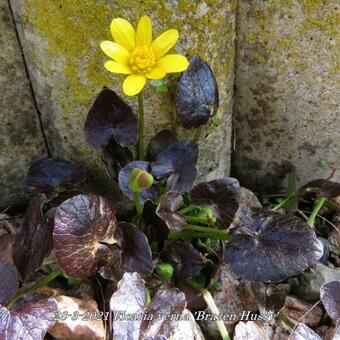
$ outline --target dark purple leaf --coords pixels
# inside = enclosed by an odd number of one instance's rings
[[[286,294],[286,290],[283,285],[275,284],[266,284],[262,282],[252,282],[251,286],[252,290],[258,301],[260,313],[266,315],[273,313],[277,314],[285,305]]]
[[[169,233],[168,228],[164,221],[156,214],[157,205],[149,200],[145,202],[143,212],[143,217],[142,230],[146,235],[150,243],[155,242],[164,242],[167,238]]]
[[[58,158],[44,158],[35,162],[30,169],[26,181],[26,193],[29,197],[33,197],[38,193],[45,193],[48,199],[56,195],[61,186],[62,187],[68,185],[80,183],[85,180],[87,175],[85,170],[81,167],[69,161]]]
[[[340,321],[340,281],[332,281],[325,284],[321,287],[320,294],[321,299],[326,310],[328,315],[334,320],[336,321]]]
[[[123,101],[115,92],[105,87],[98,96],[88,114],[84,129],[88,144],[94,148],[103,148],[108,145],[108,144],[112,136],[115,139],[117,143],[123,147],[131,147],[136,143],[138,131],[137,120],[130,106]]]
[[[169,190],[173,191],[184,192],[190,190],[194,182],[197,173],[196,164],[198,156],[198,147],[195,143],[187,141],[183,141],[171,145],[168,147],[158,155],[154,163],[152,163],[152,173],[156,179],[160,179],[164,177],[169,176],[167,183]]]
[[[144,233],[139,230],[135,225],[128,223],[122,223],[124,222],[118,224],[117,231],[116,235],[117,243],[122,251],[121,256],[121,265],[123,271],[132,272],[137,272],[142,275],[146,275],[151,274],[153,269],[152,256],[148,241]]]
[[[162,152],[165,149],[172,144],[176,143],[178,140],[177,136],[175,132],[171,130],[163,130],[159,132],[154,136],[151,139],[147,149],[147,155],[146,159],[151,162],[155,160],[158,154]]]
[[[15,268],[11,263],[0,261],[0,304],[4,305],[5,304],[14,296],[18,288],[17,274]]]
[[[323,247],[323,254],[321,258],[320,257],[319,262],[324,263],[322,264],[327,264],[330,253],[329,248],[330,245],[328,240],[324,238],[320,237],[318,237]]]
[[[168,191],[163,197],[156,211],[157,215],[165,222],[169,229],[181,230],[186,228],[187,224],[186,219],[175,211],[179,210],[183,205],[183,198],[181,193],[172,191]]]
[[[162,291],[158,290],[151,302],[147,307],[145,311],[146,315],[153,315],[152,320],[143,320],[141,324],[140,331],[139,340],[143,340],[149,337],[152,339],[155,337],[163,336],[167,339],[170,335],[172,330],[172,323],[170,320],[166,320],[162,319],[161,315],[168,315],[181,314],[186,307],[185,294],[176,289],[172,288],[172,289]]]
[[[304,324],[300,323],[294,328],[294,329],[289,339],[292,340],[322,340],[314,331]]]
[[[123,194],[131,200],[133,200],[133,193],[130,188],[129,186],[130,174],[133,168],[139,168],[144,170],[148,172],[150,172],[150,166],[148,162],[142,161],[133,161],[126,165],[119,173],[118,180],[119,178],[119,187]],[[155,190],[151,187],[149,189],[143,190],[138,193],[140,202],[143,203],[147,200],[152,200],[156,199],[156,194]]]
[[[115,207],[105,199],[96,195],[78,195],[63,202],[58,208],[55,215],[55,224],[53,240],[56,257],[60,266],[64,269],[66,273],[74,277],[85,278],[92,276],[101,268],[107,266],[114,267],[114,263],[119,263],[120,260],[118,251],[111,251],[112,245],[116,243],[115,233],[117,226]]]
[[[219,103],[219,98],[217,84],[214,74],[207,63],[202,60],[198,55],[191,58],[189,66],[185,72],[182,75],[178,85],[176,100],[176,107],[179,119],[183,127],[187,129],[196,128],[207,123],[210,117],[217,110]]]
[[[323,254],[323,248],[321,243],[317,238],[314,231],[304,222],[300,219],[294,216],[287,216],[283,214],[274,213],[261,209],[251,209],[248,215],[240,213],[240,220],[241,224],[233,229],[231,241],[227,243],[224,256],[225,260],[230,266],[231,270],[237,275],[251,281],[270,281],[277,282],[298,274],[317,262]]]
[[[20,275],[24,281],[34,272],[39,269],[44,260],[50,253],[53,247],[52,242],[53,224],[49,223],[43,215],[41,208],[46,200],[45,194],[39,193],[31,201],[27,210],[22,226],[18,229],[16,234],[12,252],[13,259]]]
[[[47,332],[55,323],[54,319],[57,308],[57,305],[54,299],[50,298],[42,294],[35,293],[26,298],[21,298],[10,310],[0,305],[0,340],[42,340]]]
[[[310,189],[315,190],[320,192],[321,196],[323,196],[327,198],[334,198],[338,196],[340,196],[340,183],[334,182],[324,179],[317,179],[312,181],[311,181],[305,185],[299,190],[301,191],[305,191],[306,189]]]
[[[125,273],[122,279],[118,283],[116,292],[112,296],[110,300],[110,308],[113,314],[114,321],[112,324],[114,338],[119,339],[138,340],[140,330],[141,320],[130,321],[128,320],[119,320],[118,316],[124,313],[129,314],[143,314],[147,301],[147,297],[144,282],[137,273]]]
[[[196,185],[190,192],[190,199],[191,203],[199,207],[213,206],[214,214],[216,218],[216,223],[217,227],[225,229],[229,227],[234,218],[239,207],[240,189],[239,182],[233,178],[223,178],[221,179],[213,180],[209,182],[203,182]]]
[[[109,172],[117,181],[119,172],[122,168],[133,160],[133,154],[128,148],[120,146],[112,137],[109,143],[103,150],[102,155],[102,160],[106,165]]]
[[[201,253],[193,247],[192,243],[185,241],[177,241],[168,243],[165,247],[164,251],[168,259],[175,264],[175,278],[177,282],[179,282],[190,278],[198,274],[205,265],[202,258]]]

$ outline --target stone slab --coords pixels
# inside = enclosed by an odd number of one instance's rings
[[[0,106],[0,209],[5,208],[10,205],[22,204],[23,200],[23,193],[25,176],[31,163],[36,159],[47,155],[47,153],[41,131],[37,112],[35,108],[28,78],[25,70],[23,58],[19,43],[17,37],[14,24],[9,6],[7,1],[0,0],[0,33]]]
[[[179,1],[175,0],[157,1],[137,1],[81,0],[58,1],[54,0],[11,0],[29,69],[30,75],[49,144],[53,155],[81,162],[89,169],[92,175],[100,185],[107,183],[107,176],[97,153],[86,145],[82,129],[89,108],[102,87],[106,85],[121,94],[122,77],[109,74],[103,67],[106,58],[99,48],[100,40],[112,40],[109,30],[110,21],[116,17],[124,17],[135,25],[139,18],[146,13],[154,22],[154,32],[158,34],[169,28],[178,28],[180,35],[176,50],[189,56],[198,54],[209,63],[216,74],[220,92],[219,129],[214,132],[206,130],[201,143],[202,147],[199,163],[199,172],[209,178],[228,174],[230,165],[231,116],[233,91],[235,22],[236,0]],[[168,94],[158,94],[149,86],[145,90],[146,135],[146,141],[155,133],[173,124],[173,104]],[[136,109],[137,97],[126,98]]]
[[[233,163],[232,173],[238,177],[243,185],[259,192],[277,191],[292,163],[297,167],[298,182],[302,184],[309,180],[320,177],[327,178],[331,171],[318,166],[321,160],[340,166],[340,5],[338,0],[324,1],[320,0],[306,1],[291,0],[269,1],[256,0],[252,1],[238,0],[237,37],[234,119],[235,133]],[[340,180],[340,171],[333,180]]]

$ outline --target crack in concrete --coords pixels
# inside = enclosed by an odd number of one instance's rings
[[[52,157],[46,134],[44,128],[42,120],[41,113],[38,107],[38,104],[36,99],[35,94],[30,76],[26,59],[22,46],[20,36],[18,32],[17,25],[14,14],[12,6],[10,0],[7,0],[12,20],[13,20],[15,31],[19,46],[22,55],[25,72],[27,76],[29,83],[30,91],[32,96],[35,109],[37,113],[40,127],[46,150],[48,157]]]

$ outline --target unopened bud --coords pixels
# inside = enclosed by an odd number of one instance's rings
[[[133,168],[130,173],[129,183],[130,189],[134,192],[139,192],[143,190],[148,189],[153,183],[153,177],[151,174],[144,170],[139,168]]]
[[[155,269],[155,273],[167,281],[170,281],[172,277],[174,272],[174,268],[173,267],[170,263],[163,262],[163,263],[158,264]]]

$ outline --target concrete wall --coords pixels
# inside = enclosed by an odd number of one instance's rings
[[[54,0],[11,0],[22,45],[28,65],[31,80],[52,154],[83,163],[91,172],[93,180],[100,185],[107,183],[106,173],[97,153],[87,146],[82,130],[89,108],[102,87],[106,85],[121,94],[122,77],[110,74],[102,67],[107,58],[98,47],[101,40],[112,40],[109,29],[110,21],[116,17],[124,17],[136,25],[137,20],[145,13],[153,19],[155,36],[170,28],[175,28],[179,30],[180,35],[176,50],[189,56],[198,54],[210,64],[217,76],[220,90],[220,107],[218,115],[220,120],[220,131],[211,133],[207,131],[202,143],[203,149],[200,155],[200,172],[211,177],[218,175],[226,175],[229,171],[232,99],[233,93],[235,20],[236,4],[235,0],[221,0],[201,2],[168,0],[164,1],[142,1],[81,0],[58,1]],[[173,110],[174,106],[168,94],[159,94],[149,85],[145,93],[147,140],[156,132],[172,125]],[[136,108],[137,97],[125,98]]]
[[[286,173],[292,164],[296,165],[299,183],[319,177],[327,177],[331,171],[322,168],[318,165],[321,160],[340,165],[340,4],[338,0],[321,1],[317,0],[300,1],[294,0],[286,1],[238,0],[236,70],[234,118],[235,136],[235,148],[233,162],[233,172],[241,181],[243,185],[261,192],[268,191],[276,191]],[[340,181],[340,171],[335,178]]]
[[[80,162],[89,169],[95,188],[111,187],[97,153],[86,145],[82,129],[88,111],[97,93],[105,84],[121,94],[121,78],[108,73],[102,66],[106,58],[99,48],[100,41],[110,39],[109,24],[113,17],[123,17],[134,23],[145,13],[152,17],[156,35],[169,28],[176,28],[181,32],[176,50],[189,56],[197,53],[211,65],[217,77],[220,92],[219,129],[206,129],[202,137],[199,164],[200,178],[213,178],[228,174],[230,169],[231,125],[232,111],[234,119],[233,163],[232,174],[240,179],[242,184],[258,191],[277,191],[292,164],[296,164],[300,183],[319,176],[326,177],[330,171],[318,167],[318,163],[323,160],[339,165],[340,145],[340,61],[340,5],[337,0],[251,0],[216,0],[194,1],[189,0],[143,1],[133,0],[128,3],[122,0],[0,0],[1,18],[1,47],[0,82],[1,91],[0,128],[0,207],[22,196],[23,179],[31,160],[46,154],[38,118],[30,90],[31,83],[49,147],[53,156],[59,156]],[[168,94],[158,95],[152,88],[146,87],[146,113],[147,139],[159,130],[173,125],[173,101]],[[28,66],[29,80],[26,76],[21,52],[10,15],[8,1],[13,11],[22,49]],[[136,108],[136,98],[128,98],[129,103]],[[235,54],[235,33],[237,37]]]
[[[25,174],[32,161],[47,154],[47,153],[39,123],[38,114],[35,108],[28,77],[24,65],[24,61],[17,37],[14,24],[9,6],[7,1],[0,0],[0,117],[0,208],[5,208],[12,204],[15,205],[23,203],[23,191],[25,178]]]

